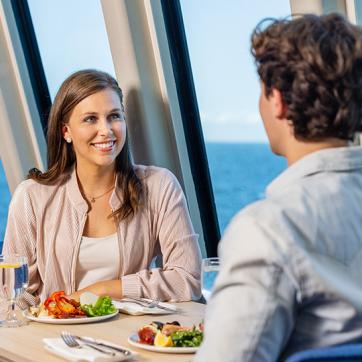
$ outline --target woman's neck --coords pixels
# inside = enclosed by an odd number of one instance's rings
[[[77,178],[80,187],[83,193],[87,195],[91,195],[100,194],[111,188],[115,183],[115,172],[114,165],[110,166],[112,167],[107,168],[88,170],[78,167],[76,167]]]

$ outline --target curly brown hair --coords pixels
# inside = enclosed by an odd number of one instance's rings
[[[71,172],[76,161],[76,157],[72,144],[67,143],[64,139],[62,132],[62,126],[68,122],[71,114],[76,105],[89,96],[105,89],[110,89],[116,92],[123,107],[123,94],[116,80],[107,73],[98,70],[90,69],[86,69],[74,73],[67,78],[62,84],[56,96],[49,115],[47,134],[48,169],[45,173],[35,168],[29,171],[28,178],[32,179],[44,185],[52,185],[58,183],[63,183],[68,179]],[[142,184],[135,172],[132,162],[127,138],[122,150],[115,160],[115,168],[118,176],[117,180],[118,186],[123,195],[123,203],[121,207],[110,215],[120,220],[133,216],[141,204],[144,192]]]
[[[347,140],[353,139],[355,132],[362,130],[362,31],[360,27],[350,24],[342,15],[332,13],[327,15],[318,16],[310,14],[304,15],[294,19],[264,19],[254,30],[251,37],[251,51],[256,63],[259,76],[265,85],[266,96],[269,96],[273,88],[280,91],[286,106],[286,112],[285,117],[292,122],[296,139],[318,141],[330,138],[337,138]],[[265,29],[265,23],[270,21],[269,25]]]

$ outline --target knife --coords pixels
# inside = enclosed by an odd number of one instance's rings
[[[75,338],[79,340],[84,342],[93,344],[98,346],[102,346],[113,350],[121,353],[125,355],[125,356],[129,356],[133,353],[131,351],[120,347],[116,347],[107,343],[99,342],[95,339],[90,337],[84,337],[76,336],[74,335]]]
[[[146,308],[157,309],[165,310],[166,311],[176,314],[179,312],[179,309],[177,308],[174,309],[157,303],[157,305],[153,305],[154,302],[155,304],[155,301],[151,301],[139,298],[127,297],[126,297],[121,300],[118,301],[123,302],[128,302],[137,304]]]

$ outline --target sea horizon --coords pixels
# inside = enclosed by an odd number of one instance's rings
[[[214,196],[221,233],[223,232],[233,216],[241,209],[247,205],[264,197],[264,192],[267,185],[279,174],[286,168],[286,163],[284,159],[273,154],[272,153],[267,142],[225,142],[207,141],[205,144],[214,194]],[[3,240],[6,227],[8,208],[11,197],[2,165],[0,162],[0,242]]]

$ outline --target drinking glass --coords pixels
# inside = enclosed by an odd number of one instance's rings
[[[219,258],[215,257],[211,258],[207,258],[202,260],[202,272],[201,281],[202,289],[202,293],[206,301],[210,298],[216,277],[218,273],[219,269]]]
[[[8,305],[7,318],[0,322],[0,327],[16,327],[24,325],[26,321],[18,319],[15,310],[15,304],[18,299],[24,292],[28,285],[28,262],[26,257],[15,255],[0,255],[0,298],[6,301]]]

